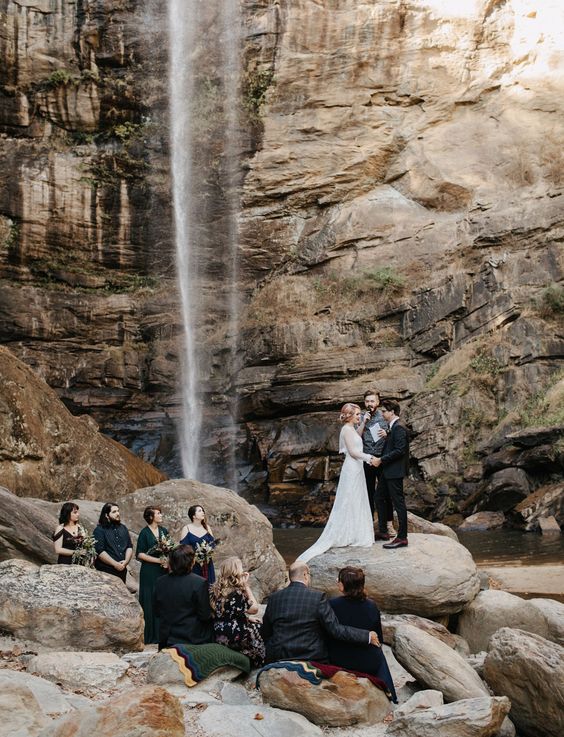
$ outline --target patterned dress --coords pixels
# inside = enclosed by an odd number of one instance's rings
[[[232,591],[223,602],[222,612],[214,618],[214,628],[216,642],[247,655],[255,668],[264,665],[265,651],[264,641],[261,636],[259,623],[249,621],[246,614],[250,606],[250,602],[247,596],[241,591]],[[216,605],[216,609],[221,608]]]

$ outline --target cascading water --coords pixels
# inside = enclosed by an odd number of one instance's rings
[[[238,323],[238,223],[241,148],[239,131],[240,43],[241,30],[239,0],[169,0],[170,97],[171,158],[176,247],[176,261],[184,330],[184,345],[182,365],[182,425],[180,435],[180,451],[184,476],[204,480],[219,480],[236,489],[235,458],[235,427],[237,407],[232,400],[226,401],[226,413],[231,419],[222,421],[224,451],[221,455],[224,467],[220,469],[205,468],[201,458],[203,417],[201,397],[207,395],[207,363],[202,338],[209,313],[213,310],[220,315],[226,334],[226,349],[229,353],[228,366],[233,370],[237,345]],[[226,388],[225,396],[236,395]],[[217,290],[218,280],[223,287]]]

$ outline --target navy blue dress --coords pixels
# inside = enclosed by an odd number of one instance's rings
[[[209,563],[201,565],[198,563],[194,563],[192,570],[192,572],[206,579],[210,587],[215,581],[215,571],[213,562],[211,560]],[[204,541],[215,547],[215,539],[212,534],[208,532],[204,536],[199,537],[188,531],[187,535],[179,543],[189,545],[195,550],[200,542]]]
[[[345,668],[376,676],[386,684],[392,696],[392,701],[397,704],[397,697],[389,668],[385,656],[381,647],[370,645],[359,645],[330,639],[328,643],[329,655],[329,663]],[[376,632],[382,644],[383,640],[380,613],[375,603],[368,599],[361,601],[341,596],[328,600],[341,624],[347,625]]]

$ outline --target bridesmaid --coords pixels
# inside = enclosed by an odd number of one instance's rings
[[[160,508],[155,506],[147,506],[144,511],[143,516],[148,525],[141,530],[138,538],[136,550],[136,557],[141,563],[139,583],[139,601],[143,609],[145,622],[144,635],[144,644],[158,643],[159,629],[158,619],[153,613],[153,594],[156,582],[160,576],[167,572],[168,564],[168,559],[158,556],[157,545],[162,538],[169,535],[167,529],[161,525],[162,521],[162,513]]]
[[[82,531],[79,524],[79,509],[78,505],[72,502],[65,502],[62,506],[59,517],[59,524],[53,535],[54,548],[58,556],[57,561],[58,564],[71,564],[74,551],[81,546],[83,539]]]
[[[195,560],[198,561],[198,548],[202,543],[206,543],[212,550],[216,544],[215,539],[205,517],[205,511],[201,505],[193,505],[188,510],[188,515],[191,521],[182,528],[180,543],[190,545],[194,550],[196,554]],[[211,557],[203,563],[195,562],[192,569],[192,572],[207,579],[210,586],[215,582],[215,571]]]

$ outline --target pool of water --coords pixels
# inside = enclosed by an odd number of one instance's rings
[[[482,531],[458,533],[460,542],[470,551],[477,565],[482,566],[509,565],[513,566],[556,565],[564,563],[564,534],[545,536],[535,533],[526,533],[516,530],[498,530],[496,531]],[[274,529],[274,543],[288,565],[302,552],[315,542],[321,534],[322,528],[303,528],[290,529]]]

